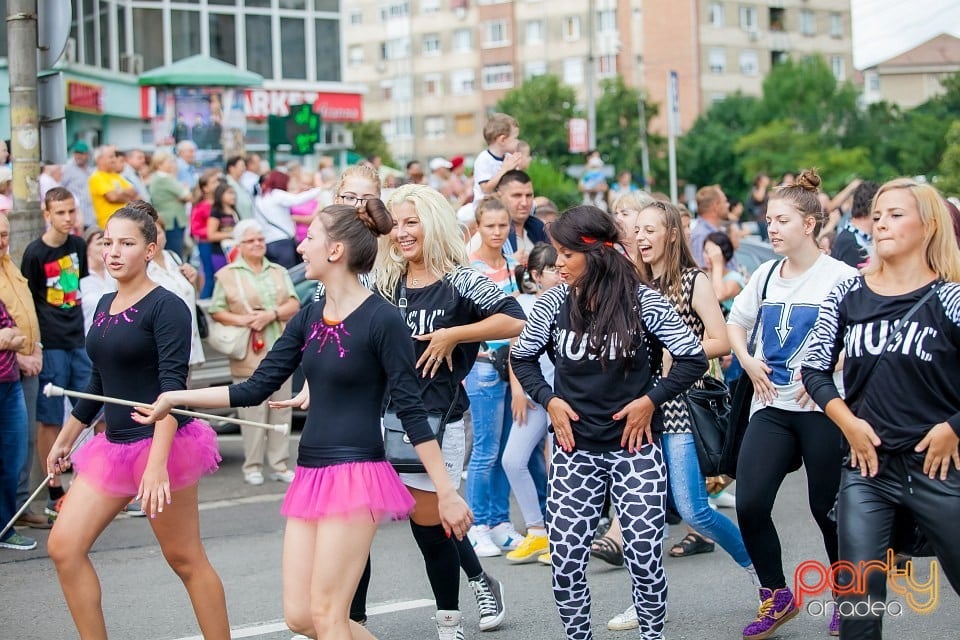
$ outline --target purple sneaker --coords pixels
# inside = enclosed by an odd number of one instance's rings
[[[776,629],[791,618],[798,614],[799,610],[795,604],[792,592],[787,587],[774,591],[764,588],[760,588],[759,592],[761,603],[756,619],[743,630],[743,640],[764,640],[771,637]]]
[[[835,601],[834,605],[835,604],[831,620],[828,627],[830,635],[836,637],[840,636],[840,617],[838,605]]]

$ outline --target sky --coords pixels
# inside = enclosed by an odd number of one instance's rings
[[[858,69],[863,69],[908,50],[943,32],[960,37],[960,0],[851,0],[853,30],[854,66]]]

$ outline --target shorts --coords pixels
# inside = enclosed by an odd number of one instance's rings
[[[40,424],[61,426],[64,422],[64,398],[57,396],[47,397],[43,392],[44,387],[49,383],[67,390],[83,392],[86,388],[91,375],[92,365],[84,347],[69,350],[45,349],[42,353],[42,369],[39,375],[39,393],[37,397],[37,410],[36,419]]]
[[[454,489],[459,489],[461,483],[464,464],[466,443],[464,421],[460,420],[446,425],[442,445],[442,453],[444,464]],[[436,488],[427,473],[399,473],[401,481],[408,487],[430,492],[436,492]]]

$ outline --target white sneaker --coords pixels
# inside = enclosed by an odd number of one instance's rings
[[[736,508],[736,496],[728,491],[725,490],[708,499],[710,502],[720,508],[729,508],[731,509]]]
[[[293,482],[295,476],[295,472],[289,469],[281,472],[274,472],[269,475],[269,478],[274,481],[284,482],[288,484]]]
[[[464,640],[464,636],[462,622],[462,616],[460,611],[450,610],[438,610],[436,615],[437,629],[439,640]]]
[[[613,617],[607,624],[608,630],[615,631],[621,631],[637,629],[639,626],[636,610],[632,604],[624,612]]]
[[[502,555],[501,549],[491,540],[491,531],[489,527],[485,525],[474,525],[468,532],[468,537],[478,557],[493,557]]]
[[[257,471],[244,474],[244,481],[248,484],[255,486],[264,485],[264,477],[262,472]]]
[[[493,543],[502,550],[507,551],[511,551],[515,549],[522,543],[524,536],[518,532],[511,522],[505,522],[497,525],[490,530],[490,537]]]

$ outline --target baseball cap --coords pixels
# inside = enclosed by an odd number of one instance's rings
[[[453,168],[452,163],[444,158],[440,157],[436,157],[429,162],[429,169],[432,171],[442,168],[450,169]]]
[[[456,156],[450,159],[451,168],[451,169],[455,169],[463,165],[465,160],[463,156]]]
[[[90,151],[88,144],[84,141],[80,140],[80,141],[75,142],[72,149],[74,153],[89,153]]]

